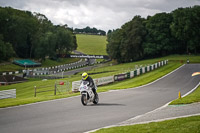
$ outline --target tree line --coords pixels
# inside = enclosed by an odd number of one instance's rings
[[[172,54],[200,54],[200,6],[192,6],[194,7],[180,8],[175,10],[170,13],[158,13],[153,16],[149,16],[145,19],[140,16],[136,16],[130,21],[126,23],[119,29],[113,30],[114,31],[109,30],[107,36],[107,42],[108,40],[107,48],[107,52],[112,59],[116,59],[119,62],[128,62],[142,59],[147,58],[151,58],[169,55]]]
[[[74,29],[74,33],[78,34],[82,33],[80,34],[86,34],[84,33],[88,34],[101,35],[106,35],[106,32],[102,30],[99,30],[93,27],[94,28],[90,28],[88,25],[86,28],[80,29],[76,28]]]
[[[23,11],[11,8],[12,7],[0,7],[0,61],[5,61],[9,60],[13,56],[21,58],[31,58],[45,60],[46,57],[52,58],[56,58],[56,54],[67,54],[76,49],[77,47],[76,37],[73,33],[72,29],[71,29],[66,25],[53,25],[51,21],[44,15],[39,13],[34,13],[27,11]]]

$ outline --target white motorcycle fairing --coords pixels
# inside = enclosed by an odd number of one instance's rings
[[[88,102],[94,102],[92,103],[97,104],[99,100],[98,95],[97,93],[95,97],[95,95],[92,90],[92,88],[88,86],[89,84],[89,82],[87,81],[82,81],[80,86],[79,90],[81,94],[81,101],[83,105],[87,105]]]

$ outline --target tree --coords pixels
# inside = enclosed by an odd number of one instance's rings
[[[47,56],[51,58],[55,57],[56,55],[56,48],[55,50],[56,44],[56,38],[55,34],[54,34],[51,32],[46,32],[40,39],[37,45],[35,52],[36,52],[35,54],[38,59],[42,58],[40,59],[45,60],[46,55]]]
[[[112,30],[108,30],[107,35],[112,33]]]
[[[144,19],[139,16],[135,16],[131,21],[123,25],[122,28],[115,31],[109,33],[107,37],[108,37],[107,52],[112,59],[116,59],[119,63],[122,62],[128,62],[141,59],[143,58],[143,50],[142,45],[144,41],[144,38],[146,34],[146,32],[144,24]]]
[[[4,38],[5,42],[9,42],[13,47],[17,55],[18,56],[22,58],[28,58],[30,54],[30,50],[32,46],[32,40],[35,33],[37,29],[36,21],[37,22],[32,13],[27,11],[22,11],[5,7],[7,8],[0,8],[0,12],[2,12],[2,14],[0,16],[1,30],[2,28],[1,32],[4,36]]]
[[[129,62],[134,60],[138,60],[143,58],[143,50],[142,46],[144,41],[144,38],[146,34],[146,30],[144,24],[144,20],[146,19],[139,17],[141,16],[135,16],[131,21],[122,26],[122,34],[123,38],[122,40],[120,50],[121,48],[121,56],[123,57],[123,61],[125,62]]]
[[[196,6],[192,8],[179,8],[172,12],[173,14],[173,21],[171,25],[171,28],[173,36],[177,38],[176,39],[180,41],[180,49],[182,52],[183,53],[190,53],[194,51],[195,54],[197,52],[197,48],[199,44],[199,30],[200,16],[199,18],[200,11],[199,11],[200,6]]]
[[[72,51],[76,49],[77,45],[75,42],[75,39],[77,38],[73,37],[72,32],[62,27],[59,27],[55,30],[57,30],[56,35],[56,47],[58,54],[67,54]]]
[[[121,41],[122,40],[121,29],[116,29],[118,30],[114,30],[111,35],[110,33],[107,37],[108,44],[106,46],[106,50],[109,56],[113,59],[115,59],[119,62],[121,62],[121,56],[120,51],[121,53],[120,49]]]
[[[190,40],[188,42],[188,47],[190,51],[191,52],[196,53],[194,54],[200,53],[200,32],[199,28],[200,30],[200,24],[199,26],[200,20],[200,6],[195,6],[189,10],[191,10],[190,19],[191,26],[190,24],[191,31],[190,34],[191,32]]]
[[[161,56],[159,55],[164,56],[169,54],[172,53],[174,44],[174,40],[171,34],[170,26],[172,22],[172,15],[167,13],[160,13],[150,17],[149,16],[147,20],[146,21],[146,28],[148,33],[145,38],[145,42],[143,46],[144,50],[144,53],[146,57],[150,57]]]
[[[74,32],[77,33],[81,33],[85,34],[85,33],[89,34],[100,35],[106,35],[106,32],[102,30],[97,30],[97,29],[93,27],[94,28],[90,28],[88,25],[86,28],[81,29],[75,28]]]
[[[0,61],[4,61],[8,60],[13,56],[14,56],[15,53],[11,44],[7,42],[4,42],[3,40],[3,36],[4,35],[0,34]]]
[[[61,53],[68,53],[73,50],[77,48],[76,38],[73,34],[73,29],[68,28],[67,24],[66,24],[62,26],[54,26],[48,19],[45,15],[38,13],[34,13],[34,14],[28,11],[22,11],[8,7],[2,8],[0,6],[0,32],[4,37],[3,42],[7,42],[12,45],[13,48],[17,56],[21,58],[32,58],[45,59],[45,57],[56,57],[57,51]],[[2,41],[1,44],[3,44]]]

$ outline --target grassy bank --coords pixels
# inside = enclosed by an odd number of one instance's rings
[[[107,40],[106,42],[107,37],[106,36],[92,35],[78,34],[76,35],[77,39],[78,46],[77,50],[84,53],[98,55],[107,55],[106,50],[106,46]]]
[[[170,105],[186,104],[192,104],[190,103],[200,102],[200,85],[196,90],[187,96],[179,99],[177,99],[171,102]]]
[[[147,124],[141,124],[129,126],[113,127],[115,128],[102,129],[98,131],[94,132],[97,133],[200,133],[200,116],[192,116],[194,117],[182,118],[171,120],[169,120],[161,122],[154,122]]]

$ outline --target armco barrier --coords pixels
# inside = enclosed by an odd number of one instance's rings
[[[113,76],[109,76],[107,77],[106,77],[95,79],[95,82],[97,86],[108,84],[114,82],[114,77]]]
[[[111,83],[116,81],[120,81],[128,78],[132,78],[142,74],[153,70],[167,64],[168,60],[164,60],[166,61],[162,61],[149,66],[142,67],[137,69],[136,70],[125,73],[112,76],[106,77],[95,79],[94,80],[94,81],[97,86],[106,84]],[[79,88],[81,81],[75,81],[73,82],[72,83],[72,91],[76,92],[80,89]]]
[[[16,89],[9,89],[11,90],[6,90],[0,91],[0,99],[12,98],[16,98]]]
[[[81,79],[80,81],[76,81],[72,82],[72,91],[75,92],[79,91],[79,87],[81,83]]]
[[[118,75],[114,75],[114,80],[117,81],[121,81],[127,78],[127,74],[120,74]]]
[[[133,78],[134,76],[134,71],[131,71],[130,74],[130,78]]]
[[[72,67],[70,67],[70,65],[77,64],[77,66],[75,66],[75,68],[82,67],[88,64],[85,64],[87,63],[80,65],[78,64],[81,63],[82,59],[74,63],[66,64],[58,66],[54,66],[46,68],[37,68],[30,70],[21,70],[13,72],[6,72],[0,73],[0,75],[12,75],[22,73],[26,73],[28,72],[29,73],[30,71],[33,76],[36,75],[49,75],[50,73],[50,69],[51,71],[52,74],[52,70],[54,73],[60,72],[59,68],[64,67],[62,70],[64,70],[64,71],[67,70],[72,69]],[[54,71],[51,69],[57,69],[57,71]],[[65,68],[65,70],[63,69]]]

